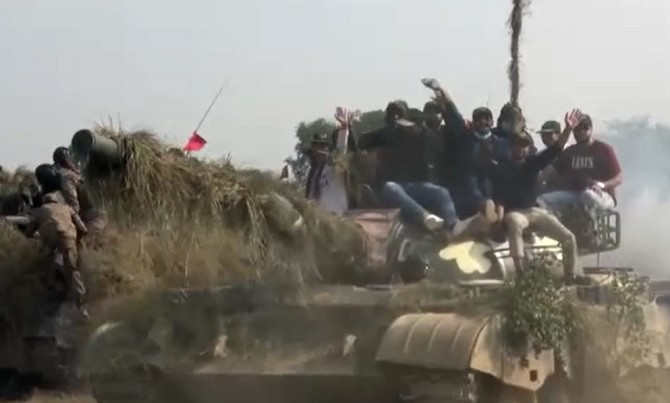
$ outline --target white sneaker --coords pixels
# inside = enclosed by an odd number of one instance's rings
[[[434,231],[435,231],[441,228],[444,224],[444,220],[441,218],[437,216],[432,214],[429,214],[424,217],[424,224],[429,230]]]

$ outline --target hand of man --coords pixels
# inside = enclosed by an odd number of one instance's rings
[[[336,112],[334,116],[336,120],[340,123],[342,128],[350,126],[355,121],[359,120],[361,114],[360,110],[350,110],[346,108],[342,107],[337,107]]]
[[[421,80],[421,81],[423,85],[432,90],[438,92],[443,92],[443,90],[441,86],[437,80],[433,78],[425,78]]]
[[[565,126],[570,128],[572,131],[578,125],[580,120],[582,116],[582,112],[578,109],[573,109],[570,113],[566,113],[565,118]]]
[[[605,188],[605,184],[602,182],[591,179],[587,179],[587,181],[588,187],[598,192],[602,192]]]

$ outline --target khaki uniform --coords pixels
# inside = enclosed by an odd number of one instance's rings
[[[77,213],[67,204],[59,191],[44,195],[42,207],[33,209],[30,214],[32,220],[27,232],[30,236],[37,230],[44,245],[52,251],[62,254],[64,274],[68,288],[68,298],[74,299],[79,306],[83,304],[86,291],[82,277],[78,269],[78,232],[86,233],[86,227]]]
[[[556,240],[561,244],[563,251],[563,258],[564,268],[566,276],[573,276],[577,257],[576,240],[574,234],[568,229],[553,215],[546,210],[541,208],[533,207],[533,208],[510,212],[505,215],[505,223],[507,227],[511,257],[521,259],[524,255],[523,231],[529,227],[532,231],[536,231]]]
[[[81,176],[71,169],[59,167],[62,179],[61,187],[63,196],[68,205],[77,213],[80,213],[80,209],[78,196],[82,180]]]

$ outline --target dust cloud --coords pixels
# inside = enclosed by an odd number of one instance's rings
[[[670,267],[666,264],[670,248],[670,126],[654,123],[648,118],[634,118],[629,120],[608,122],[601,132],[596,129],[595,136],[609,143],[614,147],[623,170],[624,183],[618,190],[618,209],[621,215],[621,245],[619,250],[602,254],[600,258],[600,265],[631,267],[653,278],[670,278]],[[595,263],[595,258],[588,258],[584,263]]]

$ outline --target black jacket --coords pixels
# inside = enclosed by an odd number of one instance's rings
[[[479,140],[468,126],[454,103],[450,101],[444,111],[445,129],[443,133],[445,146],[445,184],[452,192],[456,199],[462,199],[471,204],[476,204],[490,197],[490,188],[486,170],[482,168],[482,163],[479,149],[488,142],[492,147],[493,159],[500,160],[507,157],[509,147],[507,140],[493,133],[487,140]],[[455,200],[456,204],[459,205],[459,200]]]
[[[421,126],[418,126],[411,122],[402,119],[393,124],[364,134],[359,138],[358,147],[363,150],[379,149],[379,156],[377,170],[377,185],[380,186],[387,182],[405,183],[431,181],[436,179],[437,171],[436,166],[442,147],[441,140],[436,133]]]
[[[491,162],[489,166],[493,193],[493,200],[498,204],[504,206],[506,211],[522,210],[538,206],[537,202],[539,182],[538,177],[539,173],[554,161],[562,151],[562,147],[554,145],[534,155],[530,155],[520,162],[514,161],[508,158],[498,161]]]

